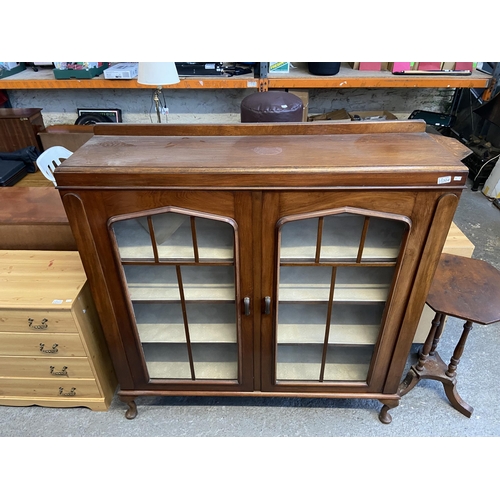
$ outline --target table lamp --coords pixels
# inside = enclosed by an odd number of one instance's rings
[[[179,76],[174,62],[139,62],[138,69],[138,83],[144,85],[154,85],[158,87],[153,92],[153,104],[154,102],[158,123],[161,123],[160,100],[162,92],[162,86],[179,83]]]

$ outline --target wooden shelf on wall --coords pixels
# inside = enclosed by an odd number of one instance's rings
[[[40,89],[153,89],[155,87],[141,85],[137,83],[137,79],[128,80],[110,79],[105,79],[103,75],[98,76],[91,79],[76,79],[60,80],[55,78],[51,69],[41,69],[37,72],[28,69],[20,73],[0,80],[0,88],[7,90]],[[211,89],[252,88],[258,89],[259,84],[259,80],[244,74],[243,76],[225,77],[180,77],[181,81],[177,84],[169,85],[168,88],[177,89]]]
[[[361,71],[352,69],[347,63],[342,63],[338,74],[331,76],[316,76],[309,73],[307,67],[307,63],[294,63],[294,66],[288,74],[268,75],[268,89],[301,88],[329,88],[333,89],[354,88],[470,88],[487,88],[491,79],[485,74],[474,70],[471,76],[449,76],[441,74],[435,76],[419,75],[395,75],[388,71]]]
[[[177,84],[167,86],[171,89],[253,89],[257,90],[299,88],[305,89],[324,88],[334,89],[355,88],[487,88],[490,82],[488,75],[474,70],[471,76],[448,76],[441,74],[434,76],[423,76],[394,75],[388,71],[364,71],[354,70],[346,63],[342,63],[339,74],[332,76],[316,76],[309,73],[307,69],[307,63],[295,63],[289,74],[271,75],[264,79],[254,78],[248,75],[229,77],[180,77],[181,81]],[[20,73],[0,80],[0,88],[7,90],[40,89],[141,89],[154,88],[138,84],[136,79],[128,80],[110,80],[104,79],[103,75],[90,79],[76,79],[56,80],[51,69],[41,69],[37,72],[28,69]]]

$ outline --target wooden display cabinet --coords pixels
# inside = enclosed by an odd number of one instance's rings
[[[383,405],[379,418],[384,424],[392,421],[388,411],[399,403],[398,388],[431,281],[467,176],[467,170],[447,148],[427,135],[423,121],[381,123],[178,126],[123,128],[124,135],[96,135],[56,170],[56,180],[89,279],[120,384],[119,395],[129,406],[126,417],[136,417],[135,397],[151,395],[240,395],[378,399]]]

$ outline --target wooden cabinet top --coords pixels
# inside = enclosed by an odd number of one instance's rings
[[[79,186],[178,187],[219,189],[235,187],[260,189],[285,187],[400,186],[456,187],[465,185],[468,170],[452,152],[420,129],[421,123],[394,122],[390,124],[348,124],[319,129],[330,133],[303,135],[307,131],[316,130],[309,124],[295,127],[296,135],[240,135],[237,131],[245,128],[236,125],[229,128],[235,133],[227,135],[196,135],[194,126],[192,136],[185,127],[185,135],[171,136],[96,135],[56,169],[57,186]],[[407,125],[418,131],[402,134]]]
[[[17,308],[31,307],[42,308],[71,309],[74,301],[86,282],[86,276],[78,251],[56,251],[6,250],[0,250],[0,307]]]
[[[0,108],[0,119],[28,119],[35,115],[39,114],[42,110],[42,108]]]

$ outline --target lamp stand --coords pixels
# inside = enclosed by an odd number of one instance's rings
[[[138,74],[137,83],[141,85],[155,86],[157,88],[153,92],[151,107],[149,111],[151,121],[153,121],[152,114],[153,102],[155,107],[157,118],[157,122],[161,124],[161,114],[165,113],[165,122],[168,122],[168,109],[166,105],[165,98],[162,94],[162,86],[176,84],[180,82],[176,66],[174,62],[140,62],[138,65]]]
[[[161,113],[160,109],[161,107],[161,103],[160,98],[162,94],[162,88],[163,87],[159,86],[153,91],[153,102],[155,107],[158,123],[161,123]],[[165,122],[168,122],[168,118],[166,116]]]

